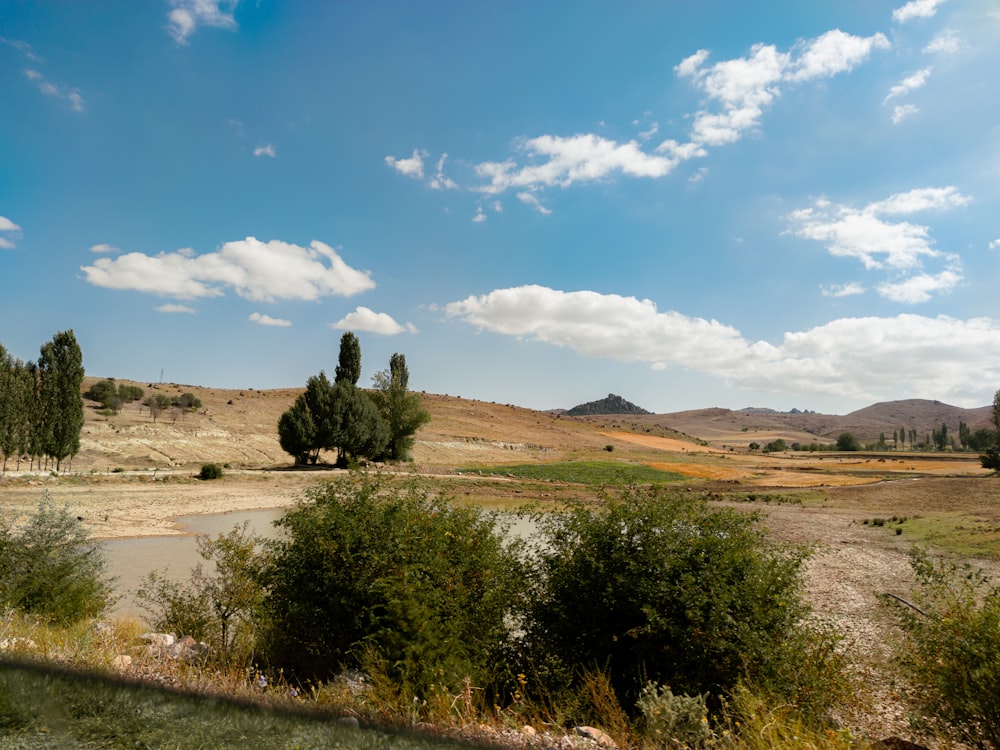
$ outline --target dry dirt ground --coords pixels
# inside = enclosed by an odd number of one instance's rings
[[[896,631],[879,595],[890,593],[906,596],[913,582],[906,553],[912,543],[908,532],[899,536],[863,522],[876,515],[949,513],[1000,531],[1000,480],[989,477],[973,456],[889,454],[795,454],[759,455],[711,447],[669,432],[633,431],[516,407],[427,394],[423,402],[433,418],[418,434],[413,463],[402,471],[440,478],[454,495],[546,501],[554,495],[532,483],[477,475],[477,466],[580,460],[620,461],[645,464],[684,475],[689,489],[726,502],[744,495],[791,492],[807,493],[810,501],[800,505],[738,502],[737,507],[762,511],[773,534],[788,541],[816,546],[806,572],[807,594],[818,616],[830,620],[845,636],[844,647],[860,677],[858,714],[848,718],[851,724],[877,737],[895,734],[911,738],[904,716],[905,689],[892,678],[889,648]],[[102,415],[89,405],[80,453],[63,475],[9,471],[0,481],[0,513],[16,514],[33,508],[46,491],[56,503],[66,503],[97,538],[181,534],[172,519],[182,515],[292,506],[306,489],[331,471],[288,471],[288,458],[278,446],[275,424],[299,391],[221,391],[184,386],[139,384],[151,392],[194,392],[203,403],[196,413],[162,415],[154,422],[148,412],[131,405],[118,415]],[[228,465],[224,479],[204,483],[193,478],[202,462],[210,461]],[[570,490],[568,497],[587,497],[591,490]]]

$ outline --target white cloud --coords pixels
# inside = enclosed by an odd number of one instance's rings
[[[189,36],[201,25],[216,28],[234,29],[239,28],[233,15],[240,0],[170,0],[171,10],[168,14],[167,31],[178,44],[187,45]]]
[[[950,290],[962,279],[958,257],[934,249],[929,227],[905,221],[893,221],[888,218],[935,210],[948,210],[967,204],[970,198],[961,194],[954,186],[942,188],[923,188],[893,195],[884,200],[871,203],[860,209],[834,204],[825,199],[816,200],[813,207],[796,211],[788,216],[795,235],[824,243],[831,256],[857,258],[867,270],[889,270],[898,276],[878,286],[879,293],[891,301],[912,303],[926,301],[932,292]],[[936,275],[923,273],[924,260],[944,258],[947,268]]]
[[[35,83],[43,94],[67,101],[70,105],[71,109],[78,112],[86,111],[86,103],[79,89],[56,84],[50,81],[42,72],[32,69],[28,69],[24,71],[27,78]]]
[[[0,216],[0,249],[12,249],[16,246],[10,236],[15,236],[19,237],[21,234],[21,227],[16,224],[12,221],[4,216]]]
[[[926,53],[937,54],[953,54],[957,52],[961,49],[962,43],[956,32],[950,29],[945,29],[934,36],[923,51]]]
[[[843,284],[837,284],[828,286],[821,289],[822,296],[837,297],[842,297],[859,295],[865,292],[864,286],[856,282],[851,282]]]
[[[889,93],[882,103],[886,103],[895,98],[899,97],[924,86],[932,71],[929,66],[906,77],[899,83],[891,87]]]
[[[913,304],[929,301],[935,292],[947,292],[956,287],[963,279],[961,268],[947,269],[935,275],[925,274],[917,274],[898,282],[884,282],[877,287],[880,295],[894,302]]]
[[[159,312],[171,314],[195,314],[195,310],[189,306],[177,304],[168,304],[159,305],[156,309]]]
[[[893,110],[893,113],[891,117],[892,124],[895,125],[907,118],[919,112],[919,108],[917,106],[910,104],[904,105],[896,105]]]
[[[256,157],[267,156],[273,158],[277,157],[275,147],[271,144],[266,144],[266,145],[255,148],[252,154]]]
[[[474,223],[482,223],[486,222],[488,217],[483,210],[481,206],[477,206],[476,212],[471,221]]]
[[[107,243],[101,243],[90,246],[90,251],[94,253],[103,254],[116,253],[120,252],[119,248]]]
[[[248,320],[263,326],[276,327],[291,327],[292,325],[290,320],[274,318],[268,315],[255,312],[248,315]]]
[[[586,291],[564,292],[534,285],[499,290],[446,305],[446,315],[491,332],[571,349],[582,356],[648,363],[655,371],[674,365],[724,379],[743,387],[784,392],[796,391],[860,399],[875,400],[904,392],[907,398],[946,398],[952,403],[978,405],[993,392],[991,384],[1000,381],[1000,362],[993,354],[1000,346],[1000,322],[986,318],[963,320],[940,316],[901,315],[889,318],[849,318],[836,320],[806,331],[785,333],[780,343],[749,342],[734,328],[719,322],[689,317],[674,311],[659,312],[652,301]]]
[[[434,177],[427,184],[433,189],[457,189],[458,185],[444,173],[444,165],[449,154],[443,153],[436,164]]]
[[[758,126],[765,109],[780,95],[781,84],[785,82],[798,83],[851,71],[860,64],[876,49],[885,49],[891,46],[887,38],[879,32],[869,37],[854,36],[835,29],[813,39],[800,42],[790,52],[781,52],[773,45],[756,44],[752,47],[749,56],[722,61],[706,67],[709,54],[708,50],[700,50],[674,67],[677,75],[688,78],[722,109],[717,112],[703,110],[696,113],[691,130],[692,142],[708,145],[722,145],[736,141]]]
[[[541,159],[539,163],[521,166],[512,160],[501,162],[485,162],[476,166],[476,173],[481,177],[488,179],[490,183],[478,189],[494,195],[509,189],[529,188],[534,186],[567,187],[576,182],[601,180],[617,173],[638,177],[663,177],[676,166],[678,160],[648,154],[642,151],[634,140],[623,144],[592,134],[581,134],[569,137],[545,135],[530,139],[524,142],[520,150],[530,158]]]
[[[989,243],[989,249],[995,249],[1000,248],[1000,238],[997,239]]]
[[[335,323],[331,324],[331,328],[338,330],[357,330],[389,336],[400,334],[406,331],[415,332],[415,328],[410,324],[404,327],[398,323],[389,315],[385,313],[377,313],[366,307],[360,306],[353,311]]]
[[[945,0],[911,0],[899,8],[893,10],[892,16],[893,20],[899,23],[905,23],[916,18],[928,18],[933,17],[936,13],[938,6],[942,4]]]
[[[402,174],[419,179],[424,178],[424,170],[423,157],[427,155],[426,153],[415,149],[410,158],[397,158],[390,156],[385,156],[385,162],[391,167]]]
[[[332,247],[315,240],[307,248],[275,240],[262,242],[251,236],[243,240],[228,242],[215,252],[198,255],[187,249],[150,256],[135,252],[111,258],[100,258],[91,265],[81,268],[88,283],[107,288],[132,290],[184,299],[223,296],[223,287],[231,287],[240,296],[249,300],[269,302],[277,299],[316,300],[326,296],[350,296],[375,288],[369,272],[356,270],[347,265]]]
[[[549,215],[553,212],[548,208],[542,205],[537,197],[529,192],[525,191],[517,194],[517,198],[523,203],[530,206],[543,215]]]

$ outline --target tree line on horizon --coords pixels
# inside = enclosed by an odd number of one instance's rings
[[[374,374],[372,391],[357,387],[361,374],[361,352],[359,340],[352,332],[345,332],[341,339],[339,356],[332,384],[323,371],[309,378],[305,390],[278,420],[279,441],[282,449],[293,457],[296,465],[316,464],[322,451],[336,452],[336,465],[345,466],[362,459],[403,461],[409,458],[417,429],[430,419],[419,395],[408,391],[409,374],[404,354],[393,353],[389,368]]]
[[[52,340],[41,346],[38,360],[25,362],[15,357],[0,343],[0,451],[3,455],[3,472],[6,473],[9,457],[16,457],[18,468],[26,455],[32,466],[54,460],[56,472],[61,469],[63,461],[76,455],[80,448],[80,438],[84,417],[81,389],[84,373],[82,353],[72,329],[55,334]]]

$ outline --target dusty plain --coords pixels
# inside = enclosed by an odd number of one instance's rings
[[[541,505],[596,498],[602,488],[515,478],[512,474],[483,472],[486,467],[573,461],[610,461],[651,466],[680,476],[668,485],[719,504],[763,513],[765,525],[779,538],[816,549],[807,567],[807,593],[817,616],[828,620],[845,634],[844,646],[859,676],[859,715],[849,720],[858,725],[876,721],[878,734],[906,734],[904,685],[892,677],[889,645],[897,633],[880,595],[887,593],[908,596],[913,582],[906,552],[915,542],[996,572],[1000,553],[1000,479],[980,467],[976,454],[897,451],[870,453],[792,452],[764,455],[736,444],[737,431],[720,438],[719,425],[709,422],[700,436],[697,420],[686,419],[681,433],[664,424],[625,418],[576,418],[451,396],[423,394],[432,421],[419,431],[412,462],[405,466],[373,466],[368,469],[413,477],[462,501],[500,508],[533,502]],[[328,468],[293,470],[277,441],[276,423],[300,391],[216,390],[183,385],[137,383],[149,393],[194,393],[203,404],[195,413],[164,412],[154,422],[147,409],[131,404],[116,415],[103,414],[88,401],[80,453],[58,474],[10,460],[0,481],[0,510],[8,519],[31,510],[45,494],[80,517],[95,537],[104,539],[185,533],[173,520],[179,516],[292,506],[312,485],[342,473]],[[195,476],[207,461],[226,466],[222,480],[200,481]],[[776,429],[750,432],[754,440],[802,437]]]

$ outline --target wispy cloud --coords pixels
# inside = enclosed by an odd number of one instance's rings
[[[330,326],[335,330],[352,330],[363,331],[388,336],[396,335],[407,332],[416,333],[416,329],[412,324],[408,323],[404,326],[395,321],[391,316],[385,313],[377,313],[366,307],[360,306],[350,313]]]
[[[953,54],[959,51],[962,46],[962,42],[956,32],[950,29],[945,29],[934,36],[923,51],[932,54]]]
[[[961,194],[954,186],[942,188],[923,188],[893,195],[884,200],[871,203],[859,209],[821,199],[815,201],[812,207],[795,211],[788,217],[795,235],[824,243],[830,255],[858,259],[867,270],[880,270],[892,273],[895,277],[878,286],[879,294],[893,301],[913,303],[928,301],[932,292],[950,290],[961,280],[961,266],[957,255],[942,252],[934,248],[929,227],[893,218],[929,211],[952,209],[967,204],[970,198]],[[947,268],[935,275],[925,274],[922,264],[929,259],[943,259]]]
[[[428,186],[434,189],[457,189],[458,185],[444,173],[444,166],[449,154],[445,153],[438,159],[433,178],[428,182]]]
[[[548,215],[552,213],[551,209],[545,207],[534,194],[525,191],[517,194],[517,198],[523,203],[530,206],[543,215]]]
[[[254,301],[270,302],[277,299],[316,300],[326,296],[351,296],[375,288],[369,271],[360,271],[348,266],[334,249],[322,242],[314,241],[307,248],[276,240],[262,242],[252,237],[225,243],[218,251],[201,255],[185,250],[151,256],[135,252],[111,258],[100,258],[91,265],[82,267],[85,279],[93,285],[113,289],[137,291],[182,299],[223,296],[225,287],[231,287],[239,296]]]
[[[965,320],[907,314],[894,317],[843,318],[805,331],[786,333],[780,342],[749,341],[735,328],[717,321],[687,316],[675,311],[659,311],[653,301],[589,291],[564,292],[536,285],[501,289],[446,305],[445,316],[497,334],[528,339],[573,350],[583,356],[647,363],[656,371],[678,366],[724,379],[738,386],[780,392],[798,391],[873,401],[901,391],[911,397],[948,399],[953,403],[979,404],[1000,378],[1000,361],[991,355],[1000,347],[1000,321],[987,318]],[[954,362],[972,363],[959,369]]]
[[[167,31],[177,44],[188,45],[188,38],[201,26],[236,30],[238,26],[234,14],[240,0],[168,0],[171,8],[168,14]]]
[[[988,247],[992,250],[1000,248],[1000,238],[990,242]]]
[[[48,79],[45,74],[35,68],[29,68],[24,71],[25,76],[36,85],[41,93],[67,102],[73,111],[82,112],[86,110],[86,104],[79,89],[55,83]]]
[[[865,289],[862,284],[855,282],[850,282],[843,284],[838,284],[830,285],[821,289],[821,295],[831,297],[843,297],[860,295],[864,293]]]
[[[159,306],[155,309],[159,312],[170,314],[195,314],[195,309],[188,306],[179,304],[168,303]]]
[[[945,2],[945,0],[913,0],[894,10],[891,17],[898,23],[905,23],[917,18],[928,18],[933,17],[936,13],[937,7]]]
[[[292,325],[291,321],[284,319],[275,318],[268,315],[254,312],[248,316],[248,320],[262,326],[273,327],[291,327]]]
[[[893,108],[893,112],[891,118],[892,124],[896,125],[905,119],[919,112],[919,108],[917,106],[910,104],[904,105],[897,105]]]
[[[12,238],[21,236],[21,227],[6,217],[0,215],[0,249],[13,249],[15,244]]]
[[[113,245],[106,243],[101,243],[90,246],[90,251],[99,254],[115,254],[120,252],[119,248]]]
[[[930,76],[932,69],[928,67],[907,76],[897,84],[891,87],[889,93],[885,98],[883,103],[887,103],[891,100],[923,87]]]
[[[276,158],[276,151],[274,146],[270,143],[254,149],[253,154],[256,157],[266,156],[272,158]]]

